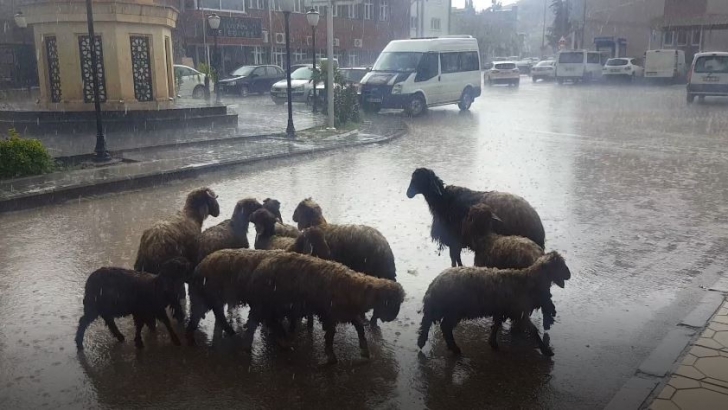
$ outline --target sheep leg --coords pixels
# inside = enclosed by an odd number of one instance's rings
[[[145,323],[144,319],[134,314],[133,318],[135,326],[135,336],[134,340],[136,348],[141,349],[144,347],[141,334],[143,327]]]
[[[351,322],[354,326],[357,332],[358,337],[359,341],[360,351],[361,356],[365,358],[369,358],[370,354],[365,334],[363,323],[358,318]]]
[[[333,347],[333,342],[336,331],[336,324],[328,318],[323,321],[323,325],[325,332],[325,352],[327,356],[327,364],[334,364],[338,362],[338,360],[335,355]]]
[[[375,315],[377,314],[373,312],[370,321],[370,327],[375,328],[379,327],[378,326],[378,317]]]
[[[83,340],[85,332],[88,326],[96,319],[95,315],[84,314],[79,320],[79,324],[75,340],[78,349],[83,351]]]
[[[528,324],[529,330],[532,332],[536,339],[540,350],[543,355],[549,357],[553,356],[554,354],[553,350],[545,343],[541,337],[537,328],[533,323],[529,321]]]
[[[461,247],[452,245],[449,248],[450,257],[451,259],[451,263],[452,267],[460,266],[464,266],[461,260]]]
[[[248,318],[247,327],[243,337],[243,349],[248,352],[252,352],[252,345],[255,333],[259,324],[259,319],[256,312],[251,308]]]
[[[493,350],[498,350],[499,346],[497,340],[497,335],[502,326],[503,320],[504,319],[500,316],[495,315],[494,318],[494,322],[491,328],[491,333],[488,341],[490,345]]]
[[[448,349],[456,355],[460,355],[461,351],[455,342],[453,334],[453,328],[457,325],[457,320],[450,317],[445,317],[441,322],[440,327],[447,345]]]
[[[224,313],[223,306],[219,304],[215,304],[212,308],[214,314],[216,319],[216,325],[219,324],[226,333],[230,336],[235,335],[235,332],[227,320]]]
[[[417,344],[420,349],[424,347],[427,341],[429,335],[429,331],[431,326],[433,322],[432,319],[425,314],[422,319],[421,325],[419,330],[419,334]]]
[[[157,319],[163,323],[167,329],[173,344],[180,347],[181,343],[176,333],[172,327],[168,317],[167,316],[166,311],[162,310],[156,313]]]
[[[113,316],[104,315],[106,316],[102,316],[107,326],[111,332],[117,339],[119,342],[123,342],[125,339],[123,335],[119,330],[115,323]]]
[[[310,333],[313,330],[314,326],[314,315],[312,314],[308,314],[307,317],[307,329]]]
[[[190,316],[188,324],[186,330],[185,334],[187,341],[190,346],[196,345],[196,342],[194,338],[194,333],[199,326],[200,321],[204,315],[203,311],[206,307],[203,307],[201,302],[197,303],[193,302],[190,309]]]
[[[271,330],[279,347],[286,350],[291,350],[291,345],[286,339],[287,335],[286,331],[281,322],[281,319],[272,315],[266,319],[266,324]]]

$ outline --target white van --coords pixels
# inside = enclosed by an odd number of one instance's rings
[[[648,50],[645,54],[645,70],[644,75],[645,79],[652,80],[660,79],[677,81],[685,76],[687,69],[685,58],[685,54],[683,50],[664,49],[658,50]]]
[[[728,97],[728,52],[704,52],[695,55],[688,75],[687,96],[687,102],[692,103],[697,95],[701,100],[708,96],[713,96]]]
[[[602,56],[600,52],[583,50],[567,50],[560,51],[556,59],[556,72],[555,76],[558,83],[562,85],[565,81],[580,82],[589,82],[600,78],[602,73]]]
[[[365,111],[375,112],[382,108],[405,109],[411,116],[419,116],[430,106],[457,104],[461,110],[468,110],[475,98],[481,95],[480,55],[477,40],[469,36],[452,36],[428,39],[395,40],[390,42],[382,52],[372,68],[361,80],[361,102]]]

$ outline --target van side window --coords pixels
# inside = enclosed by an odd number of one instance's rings
[[[461,53],[461,71],[479,71],[479,61],[478,54],[475,50],[471,52],[465,52]]]
[[[601,62],[600,53],[588,53],[587,58],[587,63],[590,64],[600,64]]]
[[[439,53],[425,53],[422,57],[417,68],[417,73],[415,78],[415,82],[426,81],[438,75],[439,69]]]
[[[454,73],[460,71],[460,53],[456,53],[443,53],[440,55],[441,69],[442,74],[450,73]]]

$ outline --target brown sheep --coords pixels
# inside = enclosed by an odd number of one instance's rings
[[[188,194],[184,207],[178,214],[169,220],[159,221],[143,232],[133,270],[155,274],[160,272],[161,265],[168,260],[183,256],[191,264],[197,261],[198,255],[198,240],[203,222],[209,214],[214,217],[219,216],[220,210],[216,194],[210,189],[205,187],[194,190]],[[175,319],[181,322],[184,318],[184,312],[178,302],[173,308]],[[180,299],[184,299],[184,286],[179,289]]]
[[[449,247],[451,262],[452,266],[462,266],[461,255],[461,250],[464,244],[461,237],[462,223],[466,216],[470,207],[478,203],[484,203],[492,208],[495,213],[502,219],[502,223],[495,227],[497,233],[505,235],[517,235],[527,237],[543,248],[545,241],[545,235],[543,225],[537,212],[525,199],[509,193],[493,191],[487,192],[474,191],[467,188],[450,185],[446,186],[443,182],[432,170],[425,168],[418,168],[413,172],[410,184],[407,190],[407,197],[412,198],[418,194],[422,194],[427,202],[433,219],[430,233],[433,240],[437,242],[441,249],[445,246]]]
[[[249,227],[248,214],[245,213],[246,204],[246,200],[242,200],[237,202],[231,218],[224,221],[219,224],[209,228],[202,232],[199,238],[197,263],[208,255],[220,249],[226,249],[249,248],[249,244],[247,236]]]
[[[160,320],[166,327],[174,344],[179,346],[180,342],[171,326],[165,308],[178,302],[177,289],[184,279],[184,272],[190,269],[187,260],[183,258],[176,258],[162,264],[158,275],[111,267],[101,268],[93,272],[86,281],[84,299],[84,313],[80,320],[75,340],[78,350],[83,349],[83,340],[86,329],[96,318],[102,317],[112,333],[121,343],[125,339],[114,322],[114,318],[132,315],[136,327],[135,344],[138,349],[143,347],[141,332],[144,325],[151,327],[155,320]]]
[[[266,198],[263,202],[263,207],[269,211],[275,216],[277,220],[277,224],[275,226],[275,235],[296,238],[300,235],[300,231],[296,227],[283,223],[281,214],[280,209],[281,204],[278,200],[270,198]]]
[[[421,349],[426,343],[431,325],[436,322],[440,322],[441,329],[449,350],[456,354],[460,354],[460,348],[456,345],[452,332],[454,327],[463,319],[475,319],[492,316],[494,322],[489,340],[492,349],[498,349],[497,334],[504,319],[518,320],[529,316],[539,302],[540,295],[547,291],[553,283],[563,288],[566,280],[570,279],[571,274],[562,257],[556,252],[550,252],[537,260],[533,265],[523,269],[503,269],[472,267],[461,267],[449,268],[436,277],[430,285],[423,299],[423,317],[419,332],[418,345]],[[544,355],[550,356],[554,353],[543,341],[534,325],[528,320],[531,333],[537,338],[539,348]]]
[[[463,224],[463,235],[464,244],[475,251],[474,266],[479,267],[488,267],[502,269],[521,269],[531,266],[540,257],[544,255],[544,250],[528,238],[517,236],[506,236],[495,233],[494,226],[503,222],[494,214],[489,206],[481,203],[471,207]],[[542,309],[544,329],[548,330],[553,323],[556,312],[551,293],[548,291],[541,295],[541,301],[536,307]]]
[[[299,203],[293,214],[293,221],[297,223],[299,230],[315,226],[321,229],[324,233],[326,241],[331,251],[331,259],[345,265],[354,271],[381,278],[392,280],[396,280],[396,270],[393,252],[385,237],[377,230],[371,227],[363,225],[342,225],[328,224],[323,215],[321,207],[309,197]],[[376,326],[377,320],[376,314],[371,317],[371,324]]]
[[[395,320],[405,295],[401,285],[393,281],[373,277],[358,273],[339,263],[294,253],[282,253],[266,259],[257,266],[248,284],[250,292],[250,317],[245,337],[245,346],[250,347],[258,323],[264,320],[281,339],[286,335],[279,321],[284,317],[300,317],[309,313],[318,316],[325,329],[325,350],[330,364],[337,361],[333,349],[333,341],[337,323],[352,323],[357,331],[362,356],[368,357],[369,353],[361,317],[370,309],[374,309],[374,315],[386,322]]]

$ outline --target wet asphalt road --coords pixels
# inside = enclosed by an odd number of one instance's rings
[[[689,313],[726,265],[728,101],[685,106],[683,87],[563,86],[527,83],[519,88],[487,88],[470,113],[459,113],[456,108],[433,108],[426,117],[410,120],[410,134],[389,144],[232,169],[159,187],[0,216],[0,408],[239,408],[254,409],[317,408],[376,409],[521,408],[590,409],[604,406],[673,325]],[[408,294],[398,320],[368,333],[373,359],[361,360],[353,327],[341,325],[334,344],[341,363],[333,367],[324,367],[323,334],[318,325],[313,334],[298,333],[294,352],[282,352],[264,335],[257,334],[252,357],[240,351],[240,339],[214,337],[211,314],[203,323],[199,348],[171,346],[165,330],[145,335],[147,349],[138,353],[131,342],[118,344],[99,320],[87,331],[85,353],[77,353],[72,340],[82,308],[83,285],[89,272],[103,265],[132,266],[141,231],[155,221],[180,209],[188,190],[207,184],[218,193],[225,218],[237,200],[245,196],[278,197],[288,220],[297,202],[310,195],[319,202],[329,222],[370,224],[386,235],[396,255],[398,278]],[[492,352],[486,342],[488,321],[477,321],[460,324],[454,334],[465,355],[457,360],[449,356],[438,328],[420,355],[415,342],[422,296],[431,280],[450,263],[428,238],[430,217],[423,197],[405,198],[411,172],[418,166],[432,167],[445,182],[474,188],[504,190],[524,196],[535,206],[545,223],[547,248],[562,252],[574,275],[564,289],[552,289],[559,316],[550,334],[555,357],[545,360],[528,340],[502,333],[500,351]],[[116,320],[130,341],[133,328],[131,319]],[[242,326],[248,310],[235,312],[236,327]],[[464,263],[472,264],[472,254],[465,253]]]

